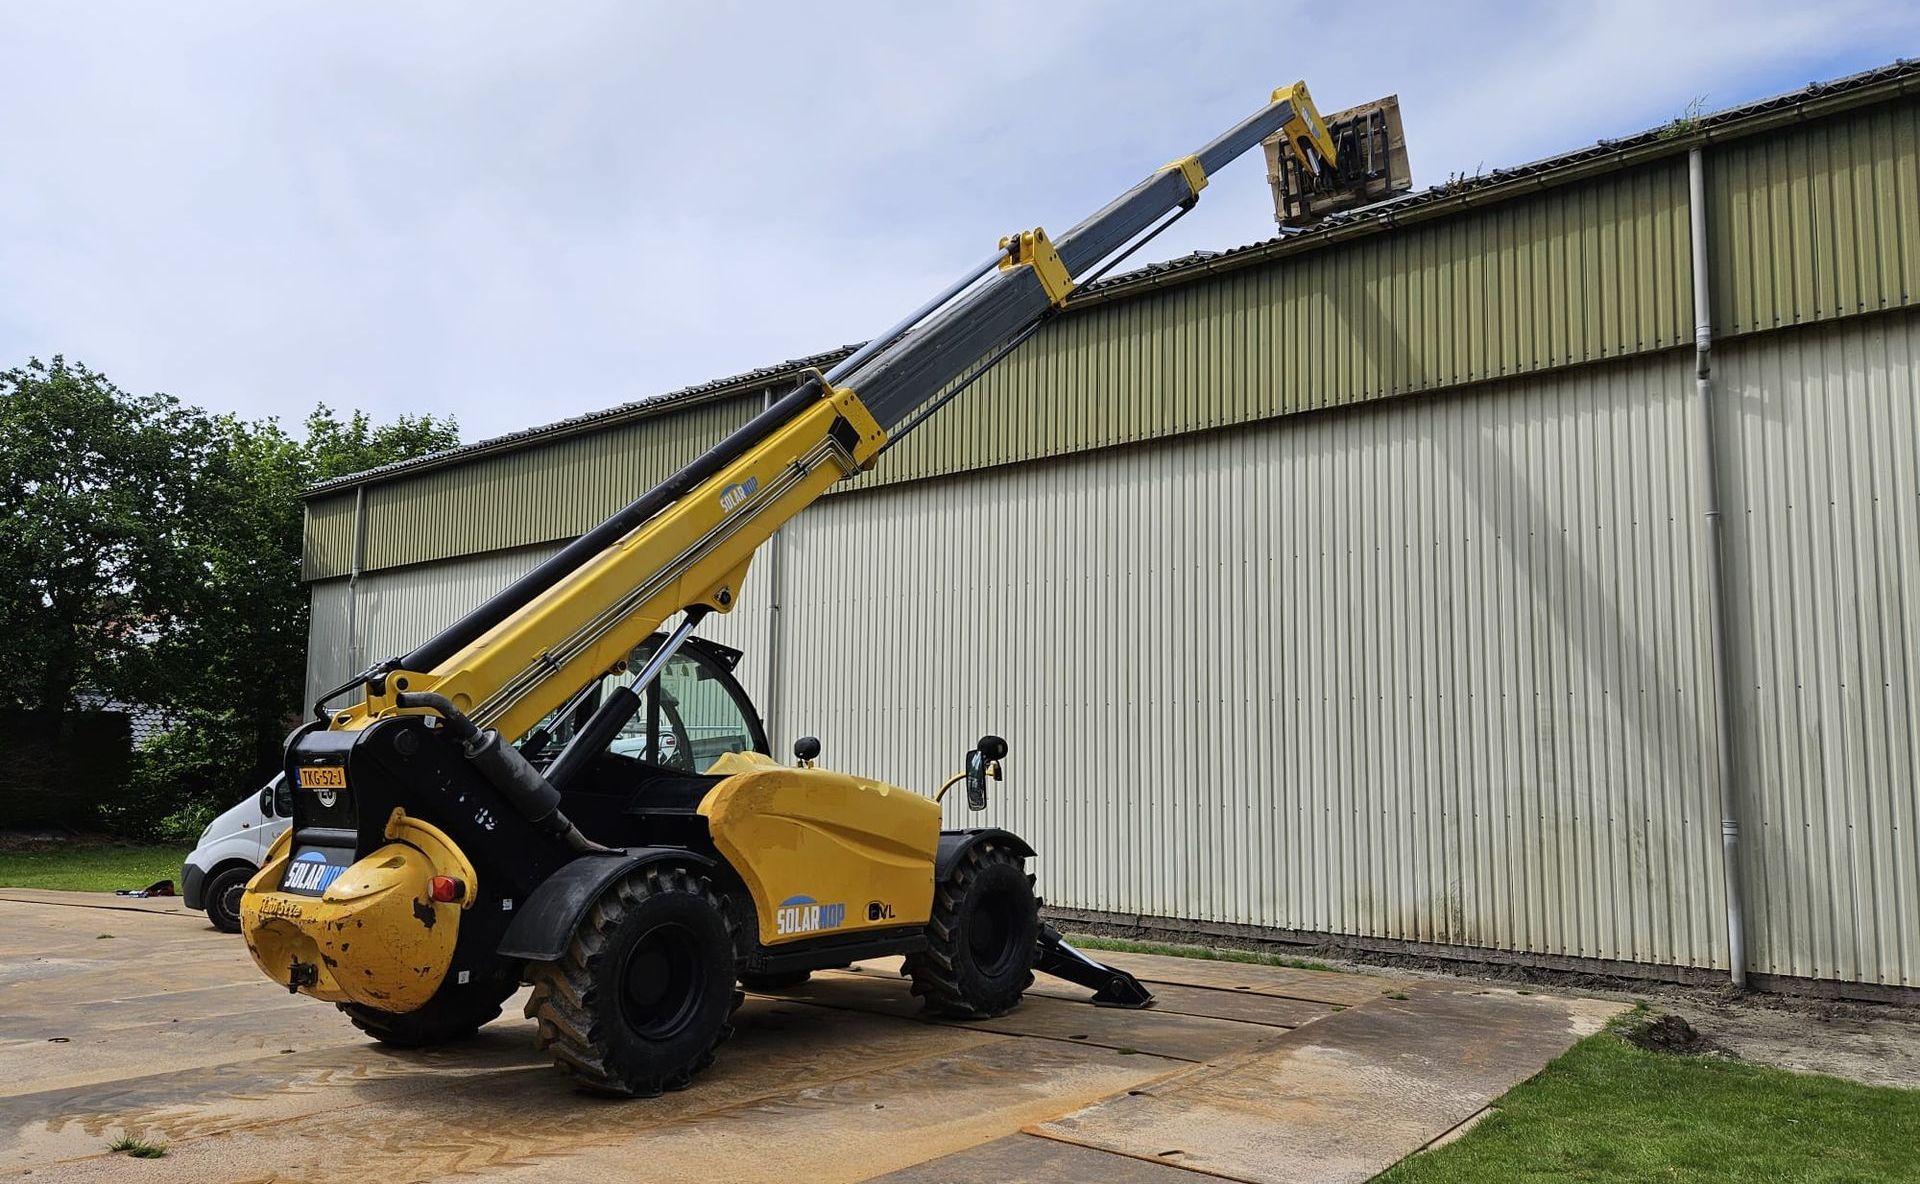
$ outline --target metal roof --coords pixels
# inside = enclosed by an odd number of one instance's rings
[[[1885,66],[1689,119],[1685,118],[1525,164],[1460,178],[1365,208],[1330,216],[1316,227],[1221,251],[1202,251],[1137,268],[1079,289],[1068,308],[1089,306],[1314,249],[1560,185],[1597,172],[1610,172],[1714,142],[1743,136],[1920,91],[1920,59],[1900,59]],[[746,393],[788,378],[805,369],[828,367],[860,347],[856,344],[749,370],[742,373],[314,484],[302,496],[309,497],[464,462],[484,455],[509,451],[672,411],[690,404]]]
[[[759,388],[801,370],[828,367],[855,351],[859,345],[848,345],[745,372],[541,425],[319,482],[308,488],[302,496],[311,496],[400,474],[456,463],[479,455],[508,450],[667,411],[684,404],[733,395]]]

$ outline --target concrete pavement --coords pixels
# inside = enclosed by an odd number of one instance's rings
[[[1619,1004],[1492,990],[1449,981],[1310,971],[1137,955],[1112,956],[1152,984],[1161,1002],[1148,1013],[1093,1008],[1078,987],[1043,979],[1018,1011],[991,1022],[928,1022],[891,964],[826,974],[782,997],[750,996],[716,1065],[689,1090],[655,1099],[619,1103],[579,1093],[537,1056],[517,1003],[471,1042],[430,1052],[392,1053],[368,1042],[329,1006],[282,992],[255,972],[239,943],[172,902],[0,889],[0,1172],[51,1181],[432,1180],[471,1173],[512,1180],[993,1181],[1082,1178],[1192,1184],[1213,1176],[1249,1181],[1362,1180],[1453,1129],[1619,1009]],[[105,1150],[121,1134],[168,1145],[165,1158],[135,1161]]]

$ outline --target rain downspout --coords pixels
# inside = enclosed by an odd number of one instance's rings
[[[348,673],[364,669],[357,623],[357,584],[363,568],[366,506],[366,485],[362,484],[356,487],[347,595]]]
[[[1732,741],[1727,613],[1723,588],[1722,525],[1718,490],[1712,380],[1710,278],[1703,151],[1696,147],[1689,152],[1689,198],[1696,361],[1695,426],[1695,466],[1705,526],[1705,607],[1709,621],[1710,652],[1714,697],[1716,746],[1729,964],[1732,985],[1746,988],[1746,949],[1742,883],[1739,862],[1739,818]]]
[[[778,736],[778,711],[779,663],[781,640],[782,591],[780,581],[780,544],[783,531],[777,529],[768,539],[764,547],[765,580],[768,598],[768,615],[766,632],[765,691],[761,701],[763,727],[776,757],[780,756]],[[775,399],[774,388],[769,387],[763,397],[763,410],[771,407]]]

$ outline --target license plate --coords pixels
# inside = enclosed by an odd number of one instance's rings
[[[335,766],[303,766],[298,770],[300,787],[312,789],[345,789],[347,784],[343,768]]]
[[[288,863],[281,885],[283,891],[310,896],[320,896],[345,871],[352,861],[352,852],[317,848],[301,849]]]

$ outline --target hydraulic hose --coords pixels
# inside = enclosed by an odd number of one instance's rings
[[[429,692],[401,693],[395,699],[400,708],[425,708],[438,713],[450,738],[458,744],[464,757],[487,779],[529,823],[545,833],[558,837],[579,853],[608,850],[584,836],[560,809],[561,795],[535,767],[493,729],[481,730],[445,696]]]

